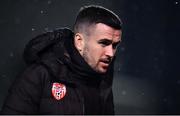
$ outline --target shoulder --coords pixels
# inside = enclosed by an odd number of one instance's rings
[[[40,64],[33,64],[29,66],[23,71],[23,74],[22,72],[21,77],[26,76],[32,78],[36,77],[40,77],[47,76],[48,75],[48,71],[44,65]]]
[[[17,88],[22,87],[27,87],[31,86],[38,87],[44,86],[42,85],[48,80],[49,76],[48,70],[45,68],[46,67],[40,64],[33,64],[29,66],[23,71],[23,72],[18,75],[17,76],[13,84],[12,83],[12,87],[16,87],[14,88],[19,87]]]

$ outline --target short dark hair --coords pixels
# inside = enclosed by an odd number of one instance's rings
[[[76,20],[74,26],[74,32],[76,33],[80,31],[82,27],[82,25],[87,24],[85,25],[89,26],[93,24],[102,23],[119,30],[122,28],[122,23],[119,17],[113,12],[112,11],[101,6],[95,5],[88,5],[90,6],[85,6],[81,7],[76,18]]]

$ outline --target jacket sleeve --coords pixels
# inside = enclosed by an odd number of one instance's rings
[[[38,114],[38,108],[41,96],[42,89],[43,85],[44,77],[47,76],[47,72],[45,68],[43,68],[43,66],[32,65],[23,72],[21,76],[16,79],[9,90],[7,97],[2,108],[1,114]]]

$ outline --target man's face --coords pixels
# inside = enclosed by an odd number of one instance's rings
[[[117,30],[111,27],[101,23],[99,23],[92,27],[91,28],[89,34],[85,37],[84,35],[83,41],[84,39],[83,44],[82,50],[80,53],[85,60],[90,66],[92,69],[99,73],[105,73],[107,70],[115,54],[117,47],[121,40],[122,31],[121,30]]]

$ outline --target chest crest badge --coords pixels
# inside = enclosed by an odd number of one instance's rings
[[[52,89],[52,93],[53,97],[57,100],[59,100],[63,98],[64,98],[64,97],[66,94],[66,86],[63,84],[55,82],[54,84],[53,82]]]

